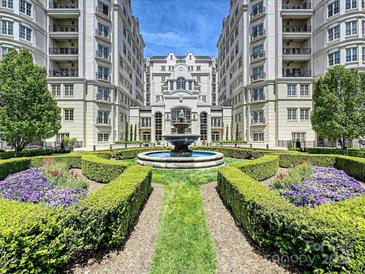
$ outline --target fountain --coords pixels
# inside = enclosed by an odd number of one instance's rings
[[[188,147],[199,139],[200,135],[186,134],[186,129],[191,125],[186,120],[184,113],[181,111],[176,121],[173,125],[177,132],[176,134],[166,135],[163,136],[164,139],[173,145],[173,149],[170,151],[159,151],[142,153],[138,155],[138,163],[142,165],[151,165],[155,167],[162,168],[190,169],[214,167],[225,164],[223,154],[214,152],[196,151],[192,150]]]

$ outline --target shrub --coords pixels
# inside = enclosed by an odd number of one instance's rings
[[[316,209],[298,208],[292,205],[235,167],[230,167],[219,168],[218,189],[224,203],[230,208],[235,219],[258,245],[277,249],[281,255],[299,259],[291,261],[297,264],[303,270],[318,273],[330,272],[357,273],[363,273],[365,262],[365,220],[359,209],[365,204],[365,197],[347,201],[342,206],[336,205],[321,206]],[[351,205],[351,209],[347,210],[346,205]]]
[[[347,150],[340,149],[334,148],[306,148],[307,152],[311,154],[327,154],[346,155],[356,157],[358,157],[365,158],[365,150],[363,149],[357,149],[351,148]]]
[[[34,167],[41,167],[44,165],[44,161],[47,159],[51,159],[56,163],[67,163],[68,167],[71,168],[81,168],[81,155],[73,154],[69,154],[65,156],[57,156],[37,157],[32,157],[31,160],[31,165]]]
[[[84,175],[88,178],[95,181],[103,183],[107,183],[113,180],[121,174],[128,166],[128,164],[123,162],[105,159],[102,158],[97,155],[86,155],[82,157],[81,164],[81,168]]]
[[[241,170],[247,174],[251,177],[254,178],[259,181],[264,180],[273,176],[276,174],[279,167],[279,157],[275,155],[267,155],[253,161],[249,161],[237,162],[232,165],[233,166]]]
[[[15,157],[15,152],[13,151],[0,152],[0,159],[6,159],[24,157],[44,156],[60,153],[66,153],[69,151],[64,150],[44,149],[41,149],[37,150],[29,150],[19,151]]]
[[[289,168],[294,167],[301,164],[305,162],[318,166],[334,166],[336,156],[332,155],[312,155],[300,153],[279,153],[280,165],[280,167]]]
[[[141,148],[130,148],[121,150],[117,150],[109,152],[106,154],[106,158],[110,159],[123,160],[133,159],[136,158],[139,153],[141,153],[151,151],[162,150],[169,149],[166,147],[162,147],[157,148],[153,147],[145,147]]]
[[[353,157],[345,156],[337,156],[336,158],[335,167],[339,169],[344,170],[346,173],[355,178],[362,181],[365,181],[365,159]]]
[[[272,152],[268,150],[252,149],[237,148],[231,147],[202,147],[196,146],[198,147],[193,147],[193,150],[198,150],[213,151],[222,153],[226,157],[240,159],[253,159],[258,158],[271,153]]]
[[[16,158],[18,159],[14,159],[0,160],[0,180],[2,180],[8,176],[9,175],[18,172],[28,169],[31,165],[31,160],[28,158]]]

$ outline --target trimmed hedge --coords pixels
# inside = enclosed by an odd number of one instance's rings
[[[294,167],[301,164],[305,162],[309,162],[311,164],[318,166],[334,166],[336,157],[335,155],[316,155],[312,154],[294,153],[280,153],[279,156],[280,163],[280,167],[287,168],[289,168]]]
[[[143,207],[151,192],[151,167],[144,167],[132,166],[110,183],[77,204],[67,209],[53,209],[38,205],[5,200],[0,200],[0,273],[57,273],[70,262],[77,259],[79,255],[105,248],[120,247],[127,238]]]
[[[259,181],[264,180],[273,176],[276,174],[279,167],[279,156],[275,155],[267,155],[258,159],[250,161],[246,161],[234,163],[232,166],[237,168],[241,170],[251,177]]]
[[[121,174],[130,164],[125,163],[120,161],[110,160],[102,158],[97,155],[86,155],[81,157],[81,167],[83,174],[88,178],[95,181],[103,183],[107,183],[113,180]]]
[[[81,157],[80,155],[76,155],[70,154],[66,156],[53,156],[39,157],[35,157],[31,158],[31,163],[32,167],[42,167],[45,159],[49,158],[53,159],[54,162],[65,162],[68,164],[69,168],[81,168]]]
[[[365,149],[361,149],[349,148],[347,151],[345,150],[334,148],[306,148],[307,152],[311,154],[330,154],[343,155],[357,157],[365,158]]]
[[[364,273],[365,259],[365,221],[363,210],[365,203],[365,197],[348,200],[337,204],[323,205],[315,209],[295,207],[283,198],[268,189],[247,174],[233,166],[219,168],[218,183],[218,189],[224,203],[230,208],[235,219],[258,245],[262,247],[268,247],[276,249],[283,258],[291,258],[291,263],[298,265],[303,270],[318,273],[329,272]],[[351,163],[345,161],[358,161],[357,159],[353,159],[331,156],[333,158],[324,158],[326,163],[335,159],[351,167]],[[253,164],[255,170],[259,170],[260,166],[256,160],[248,162]],[[262,170],[268,165],[262,158],[261,166]],[[322,163],[323,158],[315,158],[313,159]],[[272,161],[269,157],[266,161]]]
[[[119,150],[117,150],[106,153],[105,157],[109,159],[123,160],[127,160],[136,158],[139,153],[151,151],[156,151],[170,149],[167,147],[144,147],[142,148],[130,148]]]
[[[6,159],[24,157],[44,156],[60,153],[67,153],[69,152],[64,150],[46,149],[40,149],[36,150],[29,150],[19,151],[15,157],[15,151],[10,151],[0,152],[0,159]]]
[[[359,180],[364,181],[365,181],[365,159],[361,158],[345,156],[336,156],[335,165],[336,168],[343,170],[348,174],[353,177],[354,177]]]
[[[2,180],[8,176],[9,175],[15,173],[20,172],[27,169],[31,166],[31,162],[30,158],[18,158],[14,159],[0,160],[0,180]]]
[[[271,154],[272,152],[268,150],[250,149],[239,148],[231,147],[202,147],[196,146],[198,147],[193,147],[193,150],[198,150],[213,151],[222,153],[226,157],[240,159],[253,159],[261,157],[265,155]]]

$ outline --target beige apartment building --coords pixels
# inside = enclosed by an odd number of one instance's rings
[[[30,49],[36,63],[47,68],[49,87],[62,110],[62,128],[57,136],[47,141],[58,144],[64,136],[76,137],[82,147],[91,148],[95,145],[99,146],[108,145],[124,138],[125,123],[129,120],[129,107],[143,105],[144,73],[144,41],[140,33],[138,19],[133,16],[130,0],[60,0],[56,1],[26,0],[3,0],[0,4],[0,58],[11,48],[19,49],[24,47]]]
[[[218,73],[218,104],[233,107],[234,124],[238,125],[238,134],[242,140],[255,144],[267,144],[271,147],[286,147],[289,140],[295,141],[299,139],[303,146],[331,145],[328,141],[316,136],[311,126],[310,117],[313,106],[312,96],[314,80],[326,72],[329,67],[340,64],[365,70],[365,0],[315,0],[311,1],[295,0],[232,0],[229,15],[224,19],[222,31],[217,44],[219,55],[217,59]]]

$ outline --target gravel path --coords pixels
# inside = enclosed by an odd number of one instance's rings
[[[269,274],[278,273],[290,273],[285,269],[267,259],[262,255],[260,255],[250,243],[250,242],[236,225],[234,220],[228,210],[226,209],[217,192],[215,183],[213,183],[201,186],[201,191],[203,198],[208,221],[212,237],[215,243],[217,255],[217,273],[242,273],[240,274],[265,273]]]
[[[162,186],[153,185],[153,191],[139,218],[138,222],[122,250],[115,251],[105,255],[101,261],[97,261],[90,259],[87,266],[83,267],[76,267],[73,269],[73,273],[88,273],[92,274],[96,273],[119,274],[140,274],[147,273],[151,265],[153,257],[156,240],[158,232],[160,217],[159,213],[162,207],[164,190]]]

